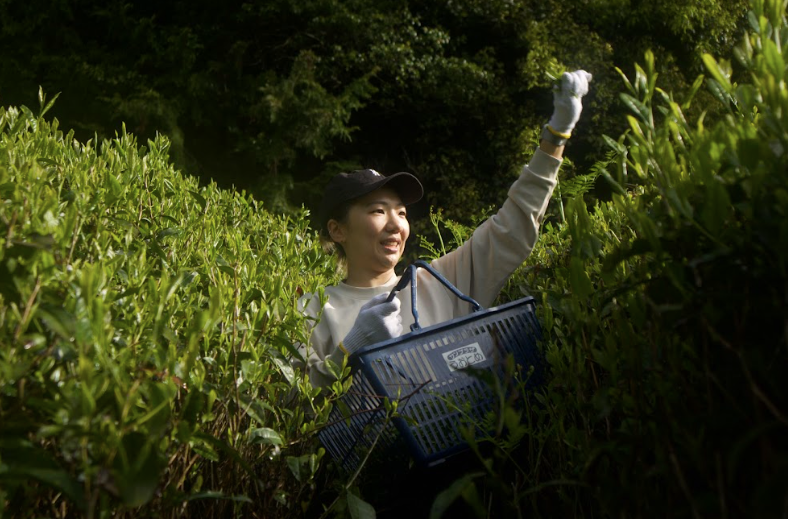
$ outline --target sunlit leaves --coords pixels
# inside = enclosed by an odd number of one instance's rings
[[[52,500],[79,508],[98,501],[109,514],[145,505],[164,514],[190,491],[201,497],[191,506],[204,506],[212,495],[240,503],[266,494],[259,478],[279,479],[275,496],[283,502],[309,484],[321,458],[308,453],[316,418],[281,407],[285,404],[321,408],[311,402],[314,391],[288,361],[297,341],[306,341],[306,323],[294,300],[305,290],[316,290],[334,276],[333,265],[322,253],[302,214],[290,217],[271,215],[248,195],[201,185],[175,171],[168,160],[169,141],[161,137],[142,148],[125,130],[110,141],[81,143],[26,108],[0,110],[0,235],[0,344],[0,437],[24,439],[57,461],[49,466],[8,456],[11,443],[0,440],[0,476],[9,497],[33,510]],[[299,461],[299,474],[290,473],[280,451]],[[26,481],[39,481],[36,492],[20,493]],[[202,483],[208,479],[224,492],[213,492]],[[42,113],[52,105],[41,92]]]

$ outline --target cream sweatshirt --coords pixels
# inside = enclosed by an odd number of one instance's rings
[[[507,199],[497,213],[481,224],[461,247],[433,261],[430,265],[462,292],[475,300],[485,309],[492,304],[509,277],[525,260],[536,243],[540,223],[556,184],[556,175],[562,161],[538,149],[529,163],[525,166],[509,190]],[[325,288],[328,300],[321,310],[319,297],[307,293],[300,299],[301,307],[306,314],[316,319],[308,344],[298,347],[306,360],[306,369],[314,386],[330,385],[335,379],[325,362],[329,359],[341,367],[344,354],[338,345],[351,329],[362,305],[381,292],[390,292],[399,280],[397,275],[383,285],[369,288],[353,287],[343,283]],[[419,269],[417,294],[420,326],[424,328],[471,313],[471,305],[459,299],[429,273]],[[410,291],[408,287],[399,292],[404,333],[408,333],[413,322]]]

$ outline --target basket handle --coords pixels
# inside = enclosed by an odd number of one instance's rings
[[[412,285],[411,296],[411,304],[414,321],[410,328],[413,331],[420,329],[417,305],[417,279],[416,272],[418,268],[422,268],[426,270],[460,299],[469,303],[473,306],[472,312],[481,311],[481,305],[472,298],[464,294],[460,291],[424,260],[416,260],[413,264],[409,265],[397,285],[393,288],[386,301],[389,302],[395,297],[396,293],[405,288],[409,283]]]

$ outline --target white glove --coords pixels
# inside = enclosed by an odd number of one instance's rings
[[[588,93],[589,88],[588,84],[592,79],[592,75],[583,70],[562,73],[560,88],[557,84],[553,91],[554,105],[554,111],[548,123],[550,129],[568,139],[579,118],[582,110],[582,97]]]
[[[342,343],[347,353],[352,354],[364,346],[400,336],[403,329],[399,298],[395,297],[390,302],[386,302],[389,293],[383,293],[374,297],[362,306],[354,324]]]

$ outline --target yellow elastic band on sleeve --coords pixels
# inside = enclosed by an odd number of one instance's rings
[[[568,139],[571,137],[571,133],[562,133],[555,130],[548,125],[546,126],[548,130],[548,131],[554,135],[564,139]]]

